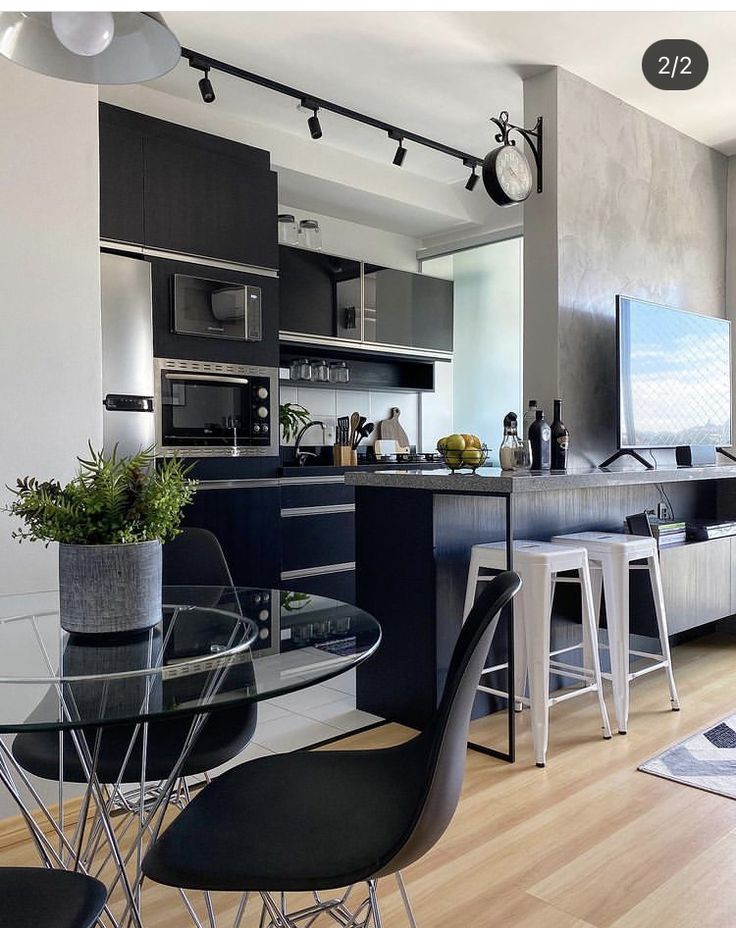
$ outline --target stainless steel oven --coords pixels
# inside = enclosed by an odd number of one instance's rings
[[[156,358],[154,362],[154,405],[156,417],[156,446],[158,455],[207,456],[276,456],[279,452],[278,391],[278,369],[226,363]]]

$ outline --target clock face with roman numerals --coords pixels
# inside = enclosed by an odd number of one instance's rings
[[[485,159],[483,167],[483,179],[486,189],[493,200],[500,206],[506,206],[522,202],[530,195],[533,184],[532,172],[525,154],[516,146],[504,145],[491,152]]]

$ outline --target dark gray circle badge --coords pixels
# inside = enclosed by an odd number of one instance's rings
[[[697,43],[688,39],[663,39],[652,44],[645,52],[642,59],[642,71],[649,84],[660,90],[690,90],[702,83],[708,73],[709,63],[705,50]]]

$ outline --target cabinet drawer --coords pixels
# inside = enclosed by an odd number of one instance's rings
[[[282,511],[299,508],[331,505],[354,504],[354,488],[346,485],[342,482],[316,483],[302,484],[296,482],[299,478],[294,478],[296,483],[282,483]]]
[[[282,571],[290,571],[353,562],[355,558],[355,516],[353,511],[330,511],[319,514],[312,514],[281,519],[282,529]]]

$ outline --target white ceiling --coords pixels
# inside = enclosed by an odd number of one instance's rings
[[[508,108],[513,122],[523,120],[523,77],[553,65],[561,66],[687,134],[730,155],[736,153],[736,13],[454,12],[170,12],[165,15],[183,45],[482,157],[494,144],[490,116]],[[380,132],[327,113],[320,114],[324,135],[320,141],[310,140],[304,115],[291,99],[219,73],[210,74],[218,97],[214,105],[202,105],[197,88],[198,75],[182,61],[172,73],[149,85],[101,89],[102,99],[268,148],[279,173],[283,203],[414,236],[431,243],[432,236],[460,238],[518,223],[520,218],[494,206],[479,185],[472,195],[463,189],[467,171],[458,161],[407,143],[409,152],[401,170],[390,163],[396,146]],[[698,40],[709,56],[711,70],[703,84],[691,92],[665,92],[649,86],[641,72],[641,56],[650,43],[666,36]]]
[[[521,114],[520,76],[530,67],[559,65],[699,140],[729,154],[736,153],[736,104],[733,93],[736,77],[736,12],[627,12],[519,12],[366,12],[350,13],[314,12],[224,13],[182,12],[166,15],[183,44],[330,99],[483,155],[491,142],[487,118],[505,106],[517,119]],[[701,42],[710,59],[710,73],[702,85],[691,92],[661,91],[650,86],[641,75],[642,52],[657,38],[684,37]],[[259,89],[229,88],[230,80],[217,78],[223,103],[285,130],[304,131],[303,119],[291,101]],[[325,117],[325,128],[335,142],[366,153],[369,146],[385,155],[393,151],[391,143],[336,117]],[[182,68],[159,83],[172,93],[195,95],[193,75]]]

